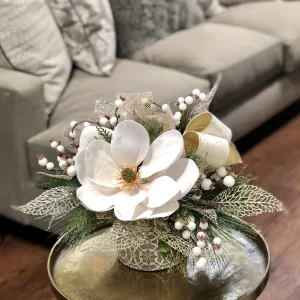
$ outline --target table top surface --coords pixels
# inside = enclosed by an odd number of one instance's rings
[[[269,253],[263,238],[253,240],[240,234],[240,242],[246,247],[242,250],[232,247],[228,249],[228,254],[227,264],[219,267],[210,264],[206,272],[197,272],[192,259],[188,263],[188,276],[184,277],[179,271],[166,272],[168,271],[146,272],[133,270],[123,265],[119,260],[116,252],[108,252],[86,251],[86,247],[82,246],[75,249],[68,249],[61,251],[61,247],[54,246],[49,261],[50,276],[59,299],[87,300],[122,300],[126,299],[135,300],[155,300],[159,299],[170,300],[208,299],[213,300],[222,299],[231,300],[246,296],[241,299],[256,299],[263,289],[266,283],[268,275]],[[89,244],[94,236],[88,239]]]

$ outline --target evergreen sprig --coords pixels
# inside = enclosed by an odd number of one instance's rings
[[[105,130],[105,128],[104,128],[99,124],[97,124],[96,128],[98,132],[99,135],[103,137],[103,138],[106,142],[111,143],[112,135],[109,131]],[[97,138],[96,136],[95,138]]]

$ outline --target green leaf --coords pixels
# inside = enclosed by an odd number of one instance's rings
[[[42,172],[38,172],[36,176],[36,186],[37,186],[44,189],[49,189],[47,190],[57,187],[65,186],[74,187],[80,187],[80,184],[77,178],[77,175],[72,178],[66,175],[62,175],[52,174]]]

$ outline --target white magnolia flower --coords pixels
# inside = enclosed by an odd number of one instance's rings
[[[80,146],[79,151],[75,158],[77,177],[82,186],[77,189],[77,196],[85,207],[90,210],[99,212],[114,209],[116,217],[122,220],[134,220],[142,218],[153,218],[169,216],[179,208],[178,200],[185,196],[192,188],[199,176],[199,171],[193,160],[186,158],[181,158],[184,144],[182,135],[176,130],[167,131],[158,137],[150,146],[149,134],[141,124],[128,120],[120,123],[112,133],[111,145],[103,140],[95,140],[95,128],[89,127],[84,129],[80,139]]]

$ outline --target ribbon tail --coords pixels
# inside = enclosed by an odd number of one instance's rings
[[[240,155],[235,146],[232,142],[230,142],[229,147],[229,155],[226,161],[226,165],[232,165],[242,163],[242,160]]]

